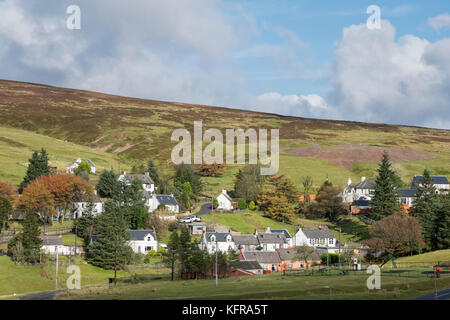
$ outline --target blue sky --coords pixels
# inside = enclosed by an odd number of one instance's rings
[[[450,128],[450,1],[376,1],[354,0],[339,1],[197,0],[128,0],[46,0],[44,5],[38,1],[16,0],[0,0],[0,66],[1,78],[41,83],[153,99],[215,105],[306,117],[351,120]],[[70,30],[66,28],[67,6],[77,4],[81,11],[81,30]],[[365,24],[369,16],[366,11],[371,4],[381,8],[381,30],[369,30]]]

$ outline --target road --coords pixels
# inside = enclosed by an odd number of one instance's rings
[[[442,290],[437,292],[437,300],[450,300],[450,288],[448,289]],[[417,297],[410,299],[413,300],[435,300],[435,293],[433,292],[428,294],[427,294]]]
[[[58,293],[65,292],[65,290],[57,290],[55,291],[51,291],[36,293],[24,295],[19,298],[19,300],[53,300],[53,299]]]
[[[211,202],[207,202],[202,205],[200,211],[195,215],[200,216],[205,215],[210,213],[212,208]]]

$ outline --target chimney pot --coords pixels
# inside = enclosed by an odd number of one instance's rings
[[[361,179],[361,182],[363,182],[367,179],[366,178],[364,175]]]

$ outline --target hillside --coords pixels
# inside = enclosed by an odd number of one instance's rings
[[[413,127],[340,121],[308,119],[217,107],[130,98],[93,92],[10,81],[0,80],[0,147],[5,148],[1,155],[0,178],[16,183],[24,171],[23,165],[33,148],[46,147],[58,165],[84,154],[97,160],[101,167],[110,167],[113,162],[116,169],[118,156],[127,163],[144,162],[151,156],[157,158],[157,164],[165,170],[170,170],[170,153],[174,143],[170,141],[172,130],[184,127],[192,132],[194,120],[203,120],[203,130],[210,128],[279,128],[281,141],[280,172],[289,174],[299,186],[302,176],[311,175],[316,185],[320,184],[327,175],[336,185],[345,185],[349,176],[356,182],[363,176],[370,178],[374,176],[376,164],[384,150],[388,150],[396,168],[404,182],[408,182],[414,174],[421,173],[426,166],[433,174],[450,175],[450,131]],[[237,170],[236,166],[228,166],[224,177],[207,179],[213,190],[220,190],[224,185],[229,186]],[[26,131],[35,133],[28,137]]]

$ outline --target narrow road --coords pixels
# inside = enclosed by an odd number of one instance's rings
[[[442,290],[437,292],[437,300],[450,300],[450,288],[448,289]],[[436,298],[434,291],[433,293],[426,294],[418,297],[413,298],[410,300],[435,300]]]
[[[53,291],[50,291],[37,293],[29,294],[25,295],[20,297],[19,300],[53,300],[53,299],[58,293],[65,292],[65,290],[57,290]]]
[[[212,206],[210,202],[207,202],[202,205],[200,211],[195,215],[200,216],[205,215],[210,213],[212,208]]]

